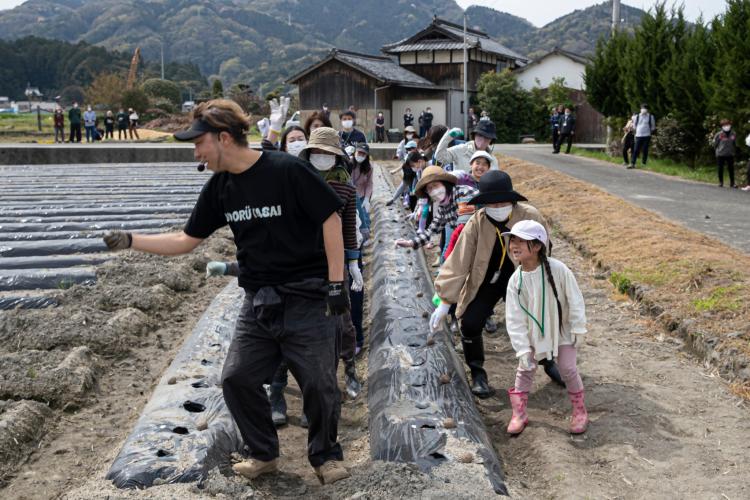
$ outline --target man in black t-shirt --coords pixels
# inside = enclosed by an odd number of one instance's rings
[[[304,410],[309,420],[308,457],[321,483],[331,483],[350,475],[342,465],[343,453],[336,439],[340,400],[335,370],[337,356],[336,316],[349,312],[348,294],[344,286],[344,253],[341,221],[337,212],[343,202],[308,162],[286,153],[267,151],[259,152],[248,148],[246,135],[251,123],[236,103],[222,99],[199,104],[193,112],[194,120],[189,130],[175,134],[176,139],[195,142],[195,158],[215,173],[204,186],[189,219],[182,232],[145,235],[116,231],[104,236],[105,243],[112,250],[133,249],[164,255],[174,255],[188,253],[219,228],[228,224],[234,234],[240,271],[238,284],[245,289],[245,297],[222,373],[222,387],[225,401],[249,450],[249,459],[232,466],[236,472],[250,478],[276,471],[279,445],[263,383],[271,378],[283,357],[300,385],[304,402]]]

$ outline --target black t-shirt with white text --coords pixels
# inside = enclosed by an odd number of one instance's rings
[[[214,174],[204,186],[183,231],[190,236],[203,239],[228,223],[234,235],[240,272],[239,283],[241,287],[255,291],[261,287],[295,282],[308,278],[328,278],[328,269],[323,240],[322,223],[342,206],[342,201],[308,162],[287,153],[264,151],[258,161],[249,169],[239,174],[224,172]]]

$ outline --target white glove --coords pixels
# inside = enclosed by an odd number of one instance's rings
[[[430,320],[430,331],[433,333],[439,328],[440,324],[444,318],[448,315],[450,308],[450,304],[448,304],[441,302],[432,314]]]
[[[351,145],[347,146],[346,145],[345,151],[348,156],[351,157],[354,155],[355,151],[355,147]]]
[[[260,133],[263,138],[267,137],[268,132],[270,127],[270,122],[267,118],[263,118],[256,123],[258,127]]]
[[[362,202],[362,206],[365,212],[369,212],[371,207],[370,200],[365,198]]]
[[[395,246],[397,247],[410,248],[414,248],[414,244],[412,240],[404,239],[397,239],[395,242]]]
[[[223,262],[211,261],[206,266],[206,278],[220,276],[225,276],[227,269],[227,264]]]
[[[519,361],[518,368],[524,371],[529,371],[533,370],[536,366],[533,356],[531,352],[527,352],[518,357]]]
[[[355,292],[360,292],[363,288],[363,277],[356,260],[351,260],[348,264],[349,273],[352,278],[351,290]]]
[[[290,97],[281,97],[278,101],[276,98],[269,100],[270,111],[270,126],[272,130],[280,132],[284,124],[290,103]]]

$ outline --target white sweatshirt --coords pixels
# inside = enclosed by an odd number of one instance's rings
[[[541,263],[533,272],[524,272],[520,265],[509,280],[506,297],[506,328],[517,357],[534,350],[536,360],[557,358],[559,345],[573,345],[576,336],[587,333],[584,301],[574,275],[563,263],[553,258],[548,258],[558,293],[563,317],[561,330],[558,318],[558,310],[553,291],[545,272],[544,282],[542,282],[542,267]],[[543,337],[538,324],[522,309],[525,308],[545,328]],[[545,304],[542,308],[542,287],[545,287]],[[522,277],[521,293],[518,288]]]

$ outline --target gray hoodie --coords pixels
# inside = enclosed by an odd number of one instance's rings
[[[713,146],[715,150],[716,157],[731,157],[735,156],[736,148],[736,135],[734,131],[725,132],[722,130],[715,135],[713,139]]]

